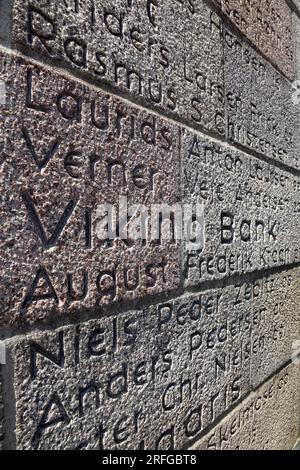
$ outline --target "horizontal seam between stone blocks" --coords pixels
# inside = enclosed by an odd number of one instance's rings
[[[229,276],[225,278],[205,281],[194,286],[185,287],[181,286],[168,292],[159,294],[147,295],[141,298],[130,301],[121,302],[109,307],[101,312],[101,317],[95,308],[89,309],[83,309],[79,312],[75,314],[69,314],[65,311],[65,315],[54,316],[47,321],[31,325],[26,324],[22,324],[17,327],[6,326],[1,328],[0,340],[9,340],[18,336],[22,337],[33,332],[48,332],[54,329],[66,327],[94,320],[100,320],[135,310],[141,311],[146,308],[153,307],[176,300],[214,290],[232,286],[241,281],[245,283],[262,279],[267,276],[283,273],[288,273],[300,267],[300,262],[289,265],[276,267],[265,270],[258,270],[237,275]]]
[[[294,81],[288,77],[278,65],[266,54],[248,38],[246,34],[238,28],[235,24],[222,10],[222,9],[210,0],[203,0],[204,2],[210,9],[218,14],[224,23],[225,26],[230,27],[230,29],[235,35],[239,37],[252,47],[255,51],[269,63],[282,77],[290,83]],[[300,12],[294,4],[292,9],[290,4],[287,4],[293,12],[295,8],[300,18]],[[294,76],[296,75],[296,71],[294,67],[293,72]],[[276,0],[279,1],[286,1],[284,0]]]
[[[238,408],[261,388],[284,370],[288,368],[292,364],[291,360],[283,364],[267,378],[261,383],[256,387],[253,388],[239,400],[231,407],[222,414],[210,425],[206,429],[202,431],[188,444],[183,447],[185,451],[197,443],[201,439],[206,436],[217,426],[225,419],[235,412],[236,409]]]
[[[298,6],[292,1],[294,0],[286,0],[287,4],[290,8],[299,18],[300,20],[300,10]]]
[[[166,111],[158,110],[148,102],[143,99],[132,96],[129,92],[121,90],[108,83],[98,83],[90,77],[86,76],[82,72],[74,70],[44,56],[42,56],[30,50],[30,56],[18,49],[7,49],[4,45],[0,45],[0,50],[13,56],[22,58],[31,61],[34,65],[43,67],[50,72],[55,72],[66,78],[76,81],[84,86],[91,87],[96,91],[101,91],[109,94],[113,97],[120,99],[129,105],[150,113],[187,130],[205,138],[209,138],[214,142],[230,149],[241,151],[245,154],[284,170],[297,177],[300,177],[300,169],[295,168],[277,160],[235,142],[231,141],[220,135],[201,126],[193,126],[187,118],[177,116],[173,116]]]

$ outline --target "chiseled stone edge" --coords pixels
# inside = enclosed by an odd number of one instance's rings
[[[286,0],[287,3],[290,8],[294,11],[300,16],[300,0]]]
[[[229,15],[223,11],[222,7],[218,4],[217,0],[203,0],[209,7],[212,11],[216,11],[222,20],[225,27],[227,26],[233,34],[239,38],[241,38],[245,41],[262,57],[270,64],[271,64],[276,71],[283,76],[289,81],[293,81],[295,77],[295,59],[291,64],[293,68],[292,72],[290,73],[286,71],[285,67],[280,66],[280,64],[257,44],[253,42],[243,30],[237,26]],[[278,0],[285,2],[291,11],[291,13],[295,12],[300,16],[300,0]],[[293,36],[295,35],[295,31],[293,31]],[[293,41],[294,37],[291,40]],[[296,4],[293,2],[297,2]],[[293,20],[292,23],[293,26]]]
[[[295,445],[293,450],[300,450],[300,439],[298,439]],[[300,434],[299,435],[300,437]]]
[[[241,401],[233,408],[220,419],[208,432],[204,432],[200,439],[194,442],[193,446],[190,446],[188,450],[192,451],[199,450],[198,446],[215,430],[227,422],[229,422],[232,417],[234,417],[237,411],[243,408],[252,397],[254,398],[256,394],[260,393],[264,387],[273,382],[275,383],[278,377],[282,374],[291,370],[291,368],[296,366],[290,362],[284,366],[279,370],[268,378],[258,387],[254,388],[248,396]],[[299,366],[295,365],[298,367],[297,377],[298,375],[298,385],[296,397],[296,404],[294,401],[295,408],[293,409],[298,411],[298,416],[299,426],[298,435],[290,450],[300,450],[300,371]]]

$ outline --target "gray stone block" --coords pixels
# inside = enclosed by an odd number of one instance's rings
[[[300,374],[299,366],[292,365],[284,369],[250,396],[225,418],[211,431],[192,447],[192,450],[292,450],[299,435],[299,416],[300,390],[299,386]]]
[[[17,449],[72,449],[76,448],[97,449],[179,449],[192,444],[199,435],[248,395],[258,378],[264,381],[269,373],[275,372],[278,364],[290,359],[286,352],[291,350],[291,337],[289,328],[283,328],[275,338],[273,334],[282,322],[291,323],[294,335],[299,335],[299,323],[292,299],[299,297],[299,270],[272,276],[191,295],[185,295],[178,299],[135,311],[65,327],[52,331],[37,332],[5,340],[8,353],[8,364],[4,368],[6,380],[5,390],[14,389],[16,398],[16,418],[7,431],[8,442],[15,428]],[[279,313],[274,314],[274,308],[282,298],[286,300]],[[261,356],[269,360],[268,369],[261,367]],[[286,284],[286,277],[291,277],[292,281]],[[290,401],[287,405],[287,417],[289,411]]]
[[[213,0],[213,3],[219,6],[221,10],[247,38],[281,70],[289,79],[293,79],[294,75],[293,43],[292,26],[292,12],[285,0],[278,2],[278,0],[264,1],[255,0],[250,2],[243,0]]]
[[[0,0],[0,181],[2,188],[0,207],[0,449],[52,450],[203,449],[292,449],[299,434],[300,384],[300,248],[300,172],[299,15],[291,0],[196,0]]]
[[[285,364],[289,362],[291,359],[295,360],[300,351],[300,320],[299,316],[300,294],[300,270],[298,268],[294,270],[289,270],[277,276],[271,275],[259,282],[254,282],[241,289],[242,294],[252,305],[252,311],[253,325],[251,335],[251,384],[252,388],[257,388],[263,383]],[[263,291],[265,293],[259,295]]]
[[[295,78],[294,89],[297,93],[298,94],[294,94],[293,99],[294,97],[295,102],[299,107],[300,105],[300,88],[299,84],[300,76],[300,16],[294,13],[293,18],[293,23],[295,42],[294,48],[295,50]]]
[[[235,35],[229,29],[224,30],[224,40],[226,105],[227,114],[226,118],[227,138],[231,141],[253,151],[271,158],[291,167],[299,169],[300,165],[299,155],[300,105],[293,99],[294,91],[291,83],[285,79],[265,60],[246,43]]]
[[[13,2],[15,0],[0,0],[0,10],[1,14],[0,31],[0,42],[3,44],[7,47],[11,47],[12,22],[12,18]]]
[[[299,168],[299,145],[295,137],[300,131],[299,107],[293,105],[291,85],[276,69],[236,33],[230,31],[223,19],[204,2],[176,2],[172,0],[161,2],[140,0],[136,2],[115,1],[112,6],[109,0],[80,2],[60,2],[16,0],[14,4],[13,27],[13,46],[28,54],[71,70],[84,78],[92,79],[96,84],[113,90],[176,119],[183,120],[191,126],[214,133],[246,148],[295,168]],[[292,14],[285,2],[272,2],[272,7],[263,7],[260,2],[251,2],[251,8],[240,2],[233,1],[222,5],[231,17],[249,29],[250,39],[281,66],[290,78],[294,77],[291,67],[294,62],[292,36]],[[246,21],[243,14],[246,9],[248,17]]]
[[[131,300],[177,288],[180,278],[179,245],[166,240],[152,240],[148,235],[149,224],[145,224],[148,238],[145,244],[134,230],[135,221],[139,226],[134,205],[145,205],[149,221],[150,210],[154,204],[175,204],[180,198],[178,129],[174,124],[76,81],[23,59],[1,52],[1,79],[5,85],[5,102],[0,106],[6,122],[1,127],[1,183],[5,188],[1,200],[1,246],[0,251],[2,283],[1,298],[1,324],[30,323],[57,315],[90,309],[99,310],[120,301]],[[105,228],[99,232],[102,227],[107,225],[106,208],[98,209],[104,204],[113,204],[112,226],[113,232],[110,240]],[[126,198],[133,219],[128,222],[123,218],[121,197]]]
[[[299,262],[299,219],[297,215],[299,207],[299,177],[287,171],[215,141],[209,140],[184,129],[182,135],[182,149],[184,189],[184,203],[203,205],[204,211],[204,232],[203,243],[200,238],[198,245],[186,244],[184,256],[184,273],[186,286],[196,286],[204,281],[240,275],[258,270],[262,271],[291,265]],[[191,234],[196,236],[202,228],[199,223]]]
[[[120,93],[125,93],[145,104],[176,117],[184,118],[207,129],[218,132],[215,121],[218,114],[224,115],[223,45],[219,33],[210,29],[210,10],[203,1],[179,2],[168,0],[162,2],[141,0],[130,2],[119,0],[112,2],[108,0],[89,0],[85,2],[36,0],[30,1],[16,0],[14,5],[13,28],[13,40],[15,45],[25,51],[36,52],[42,57],[51,58],[60,64],[94,80],[98,84],[111,86]]]

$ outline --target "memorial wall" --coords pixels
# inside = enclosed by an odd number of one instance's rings
[[[293,449],[300,433],[300,2],[286,0],[0,0],[0,176],[2,188],[0,202],[0,449],[25,450],[149,450]]]

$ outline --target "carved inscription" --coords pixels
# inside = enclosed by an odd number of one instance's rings
[[[184,1],[168,0],[161,2],[145,0],[136,0],[130,3],[126,0],[104,1],[87,0],[75,6],[73,2],[63,2],[56,0],[51,2],[36,0],[28,1],[16,0],[14,10],[14,26],[13,37],[18,47],[33,50],[63,63],[65,67],[70,67],[101,84],[109,84],[123,93],[127,93],[146,104],[174,115],[185,118],[197,125],[217,131],[217,116],[224,113],[224,85],[222,65],[223,49],[222,42],[218,33],[210,28],[210,10],[202,0],[188,0]]]
[[[100,308],[125,298],[130,299],[175,288],[179,281],[179,249],[176,244],[162,240],[147,243],[143,240],[121,239],[121,226],[117,227],[114,238],[102,239],[97,234],[99,204],[113,204],[120,211],[120,197],[127,198],[128,205],[143,204],[147,207],[159,203],[175,204],[179,196],[179,159],[178,132],[176,126],[155,116],[128,105],[107,95],[30,63],[1,54],[2,71],[1,78],[7,85],[7,104],[1,107],[6,120],[1,129],[1,140],[3,144],[3,162],[1,168],[1,181],[5,189],[1,199],[1,263],[4,268],[2,282],[4,287],[1,305],[1,322],[32,321],[47,318],[53,312],[61,313],[86,308]]]
[[[299,300],[299,270],[272,276],[263,277],[249,283],[241,282],[231,286],[187,296],[138,311],[49,332],[32,334],[23,339],[13,339],[6,342],[14,363],[14,384],[16,392],[17,430],[17,446],[23,449],[63,448],[68,449],[179,449],[194,442],[198,435],[239,402],[251,389],[251,383],[260,369],[260,357],[268,358],[271,367],[277,368],[273,361],[276,353],[278,361],[284,362],[291,338],[288,323],[292,326],[295,337],[299,332],[294,304]]]
[[[246,35],[248,39],[266,55],[288,78],[293,79],[294,75],[294,63],[292,25],[292,13],[285,0],[281,1],[275,0],[266,1],[254,0],[249,1],[245,0],[213,0],[230,19],[240,31]]]
[[[293,100],[290,82],[285,79],[265,60],[241,39],[227,29],[223,30],[224,40],[226,104],[227,116],[225,121],[226,133],[228,140],[233,142],[253,151],[264,155],[281,162],[288,166],[299,169],[300,164],[299,155],[300,108]]]
[[[298,437],[299,425],[298,421],[299,411],[299,367],[290,366],[279,373],[254,393],[217,426],[194,446],[192,450],[292,450]]]
[[[70,68],[91,79],[102,86],[111,86],[119,93],[124,93],[144,105],[152,107],[197,128],[211,131],[245,148],[279,161],[290,167],[299,168],[299,145],[295,137],[300,131],[299,107],[293,105],[290,83],[266,60],[259,54],[239,35],[229,29],[227,24],[208,2],[167,0],[163,2],[140,0],[130,3],[125,0],[97,2],[79,2],[77,9],[72,2],[45,2],[16,0],[14,8],[15,15],[13,36],[17,47],[28,53],[36,52],[53,60],[58,60],[64,68]],[[252,40],[257,47],[261,45],[266,55],[268,50],[280,65],[288,63],[287,73],[290,79],[292,62],[291,13],[285,2],[271,1],[261,7],[261,2],[216,1],[234,21],[254,31],[256,36]]]
[[[0,0],[0,182],[2,190],[0,201],[0,337],[4,358],[0,367],[0,449],[12,445],[21,450],[168,450],[291,449],[299,435],[300,370],[293,362],[299,348],[300,262],[300,106],[294,93],[297,87],[291,0],[53,0]]]
[[[299,262],[299,222],[298,218],[299,182],[297,177],[288,172],[243,153],[215,143],[184,130],[182,141],[183,148],[185,187],[185,201],[192,201],[204,204],[205,236],[205,245],[202,250],[186,250],[184,261],[185,285],[197,285],[200,281],[244,274],[248,272],[286,266]]]

